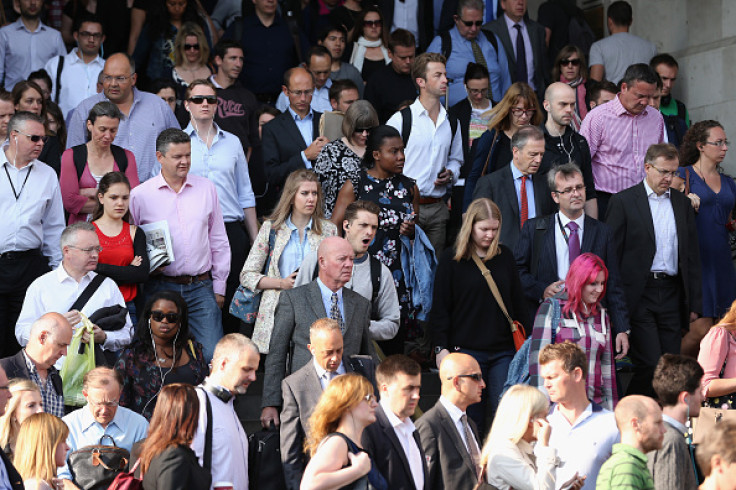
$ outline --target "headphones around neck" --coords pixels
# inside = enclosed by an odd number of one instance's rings
[[[209,392],[224,403],[228,403],[233,397],[233,394],[228,390],[220,386],[212,384],[209,380],[209,378],[207,378],[202,385],[204,389]]]

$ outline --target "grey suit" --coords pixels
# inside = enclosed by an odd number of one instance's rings
[[[431,490],[438,490],[473,489],[477,482],[477,475],[469,453],[451,417],[439,399],[434,407],[425,413],[415,424],[426,456],[430,486]],[[472,419],[468,418],[468,422],[477,442],[480,441],[476,426]]]
[[[306,285],[281,292],[275,313],[274,326],[270,341],[269,353],[266,357],[262,407],[281,407],[282,403],[280,386],[283,379],[309,362],[312,357],[307,347],[309,343],[309,329],[313,322],[327,316],[319,287],[316,280]],[[343,358],[358,354],[369,354],[377,361],[369,333],[371,313],[371,303],[360,295],[346,288],[342,288],[345,331],[343,335],[344,348]]]

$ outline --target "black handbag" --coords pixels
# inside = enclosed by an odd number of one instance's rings
[[[116,446],[115,442],[110,435],[105,434],[100,439],[99,444],[83,447],[69,454],[67,461],[73,482],[82,490],[106,490],[119,473],[127,471],[130,458],[130,454],[128,450]],[[102,441],[107,438],[113,445],[105,445]]]

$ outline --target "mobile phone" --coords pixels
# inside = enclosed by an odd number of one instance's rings
[[[439,177],[445,172],[446,168],[446,167],[443,166],[440,170],[437,175],[437,178],[441,178]]]

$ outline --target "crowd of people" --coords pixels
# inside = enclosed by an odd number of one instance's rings
[[[730,144],[718,120],[691,121],[685,103],[674,98],[679,63],[648,40],[631,34],[632,6],[619,0],[606,7],[607,36],[598,41],[574,0],[547,0],[532,21],[525,0],[111,0],[17,0],[0,11],[0,219],[0,488],[100,488],[120,479],[140,479],[144,489],[249,487],[249,441],[233,402],[261,375],[263,383],[260,423],[278,433],[282,471],[271,488],[498,489],[732,488],[736,427],[725,421],[700,438],[695,458],[691,420],[705,407],[736,408],[736,277],[730,239],[735,230],[736,183],[721,168]],[[423,371],[439,374],[442,396],[425,414],[418,411]]]

